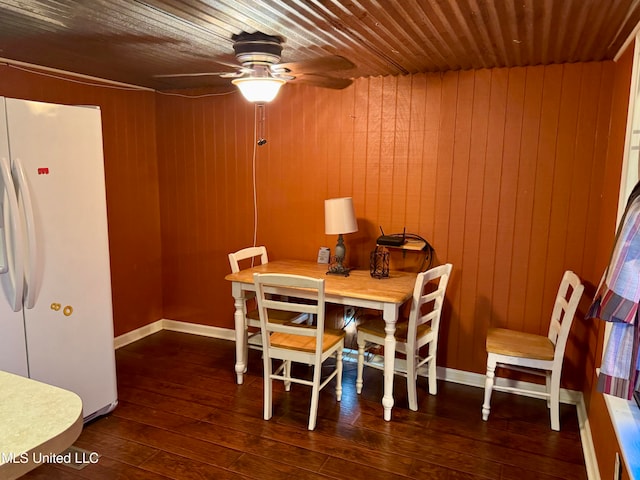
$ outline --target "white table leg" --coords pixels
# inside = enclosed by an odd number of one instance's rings
[[[391,411],[394,404],[393,393],[395,355],[396,342],[394,336],[398,315],[398,306],[391,304],[385,304],[383,312],[383,318],[385,321],[385,332],[386,334],[384,348],[384,392],[382,402],[384,413],[384,420],[391,421]]]
[[[247,355],[247,327],[245,323],[245,311],[246,305],[244,292],[239,284],[234,283],[232,286],[232,293],[234,298],[235,314],[234,312],[235,330],[236,356],[235,370],[237,377],[237,384],[243,384],[243,376],[247,367],[246,363]]]

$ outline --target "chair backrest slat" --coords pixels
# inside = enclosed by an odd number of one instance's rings
[[[452,264],[445,264],[420,273],[417,276],[413,294],[411,309],[409,317],[408,334],[407,342],[411,344],[415,342],[417,327],[431,320],[431,329],[435,338],[437,338],[441,314],[446,290],[452,268]],[[425,293],[425,288],[429,283],[437,281],[436,290]],[[432,308],[427,312],[423,312],[423,306],[432,303]]]
[[[325,280],[305,276],[285,274],[259,274],[255,273],[254,279],[262,332],[263,332],[263,348],[271,349],[270,334],[275,332],[286,333],[307,337],[316,337],[316,355],[321,355],[325,318],[325,297],[324,292]],[[293,311],[316,316],[316,324],[313,328],[305,324],[285,324],[269,321],[267,310]],[[267,289],[272,292],[273,288],[284,288],[287,292],[287,300],[276,298],[268,298]],[[295,298],[305,298],[305,303],[296,303]],[[300,291],[300,297],[296,297],[295,291]]]
[[[556,360],[562,361],[566,344],[570,330],[584,287],[579,278],[573,271],[566,271],[563,276],[558,292],[552,313],[549,329],[548,337],[555,346],[555,354]]]
[[[266,307],[269,309],[278,310],[284,310],[292,312],[314,314],[317,312],[317,306],[312,304],[296,303],[292,302],[283,302],[282,300],[265,298],[264,305]],[[287,303],[286,308],[281,304]]]
[[[229,253],[228,256],[231,268],[232,273],[236,273],[240,271],[240,267],[239,262],[243,260],[260,257],[260,264],[268,263],[268,258],[267,251],[265,246],[256,246],[254,247],[249,247],[245,248],[233,253]]]

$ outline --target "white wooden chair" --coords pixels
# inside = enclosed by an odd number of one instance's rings
[[[433,395],[437,394],[436,367],[437,345],[441,314],[446,290],[452,267],[452,264],[445,264],[418,274],[415,284],[409,317],[409,321],[400,321],[396,326],[395,336],[396,342],[396,351],[406,355],[406,368],[401,368],[396,360],[395,373],[407,377],[407,390],[410,410],[416,411],[418,407],[416,386],[418,369],[424,365],[428,365],[428,374],[429,392]],[[356,391],[360,395],[363,385],[363,370],[365,364],[374,368],[383,369],[383,365],[365,360],[365,346],[370,345],[384,345],[385,337],[385,322],[380,318],[367,319],[358,326],[357,340],[358,346],[358,361],[356,385]],[[426,357],[421,357],[420,349],[428,344],[428,351]]]
[[[262,246],[254,246],[245,248],[233,253],[229,253],[228,256],[232,273],[236,273],[241,270],[241,263],[246,268],[257,265],[268,263],[268,257],[266,247]],[[249,308],[246,301],[244,308],[245,323],[244,327],[245,355],[249,346],[253,349],[262,350],[261,344],[255,343],[249,344],[249,339],[255,336],[259,339],[260,331],[260,320],[258,311],[253,300],[256,295],[252,292],[246,292],[246,300],[251,303]],[[273,321],[277,321],[282,323],[291,322],[300,322],[308,320],[308,316],[299,314],[294,312],[280,311],[269,312]],[[249,327],[253,327],[256,329],[254,333],[249,333]],[[247,365],[247,358],[244,358],[244,364]]]
[[[562,279],[555,302],[547,336],[528,333],[501,328],[489,328],[486,339],[487,361],[484,401],[482,408],[482,418],[486,421],[489,415],[492,390],[505,391],[547,398],[547,405],[550,409],[551,428],[556,431],[560,431],[559,412],[559,403],[560,381],[566,343],[574,316],[584,288],[576,274],[566,270]],[[496,367],[526,372],[545,377],[546,392],[536,391],[508,385],[495,385],[495,373]]]
[[[284,380],[285,390],[289,392],[291,383],[296,383],[311,386],[312,390],[308,429],[315,430],[319,395],[320,390],[336,377],[336,398],[340,402],[342,391],[342,354],[344,346],[344,332],[324,330],[325,310],[324,280],[304,276],[281,274],[254,274],[262,336],[264,371],[264,420],[272,418],[272,380]],[[289,323],[285,324],[272,321],[270,312],[277,310],[317,316],[316,326]],[[313,366],[313,379],[296,378],[291,376],[291,361]],[[323,380],[321,379],[322,363],[330,357],[335,357],[335,369]],[[267,292],[273,288],[286,288],[289,302],[269,297]],[[283,360],[283,364],[275,372],[273,368],[273,359]],[[293,299],[305,299],[305,303],[296,303]]]

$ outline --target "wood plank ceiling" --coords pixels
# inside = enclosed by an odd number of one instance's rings
[[[605,60],[613,59],[640,20],[640,0],[343,0],[99,0],[88,2],[65,0],[2,0],[0,4],[0,55],[3,59],[34,64],[161,90],[197,87],[229,87],[229,80],[213,76],[178,78],[155,78],[156,74],[233,71],[228,62],[234,62],[231,36],[238,33],[260,31],[285,38],[282,62],[308,61],[331,55],[340,55],[350,60],[356,68],[325,73],[335,77],[350,78],[429,72]]]

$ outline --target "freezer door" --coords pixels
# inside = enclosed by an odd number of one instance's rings
[[[23,376],[28,376],[24,323],[22,309],[24,241],[23,231],[19,213],[17,197],[11,173],[9,147],[7,133],[4,98],[0,97],[0,369]]]
[[[66,106],[12,99],[7,99],[9,140],[13,161],[12,170],[18,186],[20,203],[27,226],[26,237],[32,238],[36,246],[28,255],[26,294],[25,324],[29,370],[32,378],[73,391],[82,398],[84,418],[117,402],[109,255],[100,111],[96,108]],[[33,215],[30,220],[28,213],[30,203]]]

